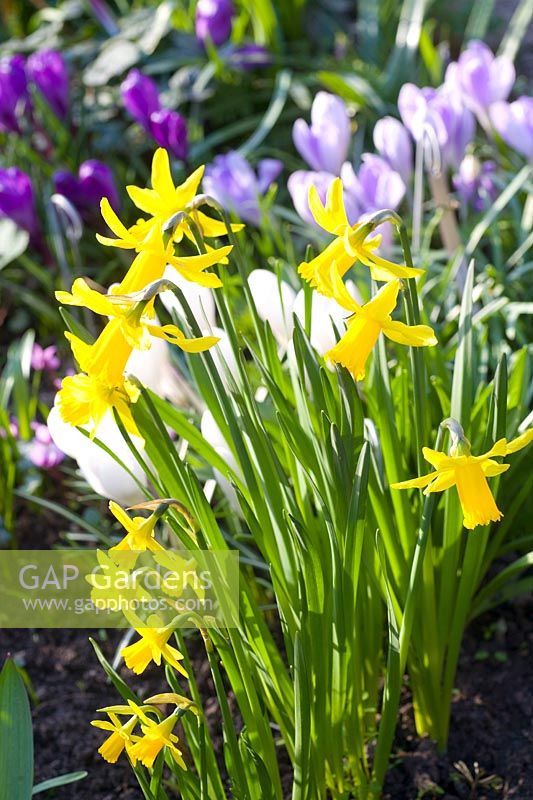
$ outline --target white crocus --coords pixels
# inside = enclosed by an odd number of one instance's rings
[[[92,441],[74,427],[64,422],[57,408],[53,407],[48,415],[48,428],[55,444],[61,451],[77,461],[81,473],[87,482],[96,493],[125,507],[147,499],[134,478],[105,451],[96,442]],[[148,484],[146,477],[123,437],[110,412],[104,418],[98,428],[97,436],[124,464],[144,487]],[[133,443],[143,458],[146,458],[143,441],[137,437],[131,437]]]
[[[227,443],[211,412],[207,409],[202,416],[200,425],[202,436],[233,471],[237,475],[241,476],[241,471],[233,454],[229,448]],[[232,510],[241,515],[240,507],[235,489],[225,477],[217,469],[213,469],[215,478],[221,490],[225,496]]]
[[[277,275],[269,270],[257,269],[252,271],[248,278],[248,284],[260,318],[269,323],[278,344],[285,349],[290,341],[294,325],[292,314],[296,294],[292,287],[283,280],[279,280]]]

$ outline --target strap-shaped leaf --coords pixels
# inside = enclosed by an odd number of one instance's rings
[[[0,674],[0,800],[31,800],[33,784],[33,739],[32,724],[29,701],[23,681],[13,661],[8,657]]]

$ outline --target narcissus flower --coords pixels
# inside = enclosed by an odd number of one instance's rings
[[[122,649],[121,654],[128,668],[136,674],[142,674],[152,660],[159,666],[163,659],[187,678],[186,672],[179,662],[183,659],[183,655],[175,648],[167,643],[174,631],[171,626],[157,628],[153,627],[136,629],[142,639]]]
[[[423,447],[424,458],[435,468],[434,472],[414,479],[392,484],[392,488],[400,489],[417,488],[425,488],[424,494],[443,491],[456,485],[464,517],[464,527],[468,529],[498,521],[502,518],[503,514],[498,508],[486,478],[498,475],[508,470],[510,465],[496,462],[493,458],[509,455],[527,446],[533,439],[533,428],[527,431],[517,438],[508,443],[505,438],[497,441],[489,451],[479,456],[472,456],[470,452],[470,444],[464,437],[460,428],[455,421],[450,420],[449,425],[452,435],[452,446],[449,454]]]
[[[139,516],[131,518],[122,507],[112,500],[109,504],[110,511],[126,530],[126,536],[114,547],[110,548],[110,552],[117,551],[129,551],[142,552],[148,550],[153,552],[165,549],[154,539],[154,529],[160,515],[153,513],[147,518]]]
[[[138,761],[149,769],[154,765],[155,760],[165,746],[177,764],[183,769],[187,769],[180,750],[176,746],[179,738],[172,732],[178,720],[177,714],[172,715],[159,723],[152,719],[134,702],[128,701],[132,710],[140,720],[143,737],[135,737],[136,741],[130,751],[130,755],[133,760]]]
[[[433,345],[438,342],[433,331],[428,325],[419,325],[409,326],[401,322],[392,320],[390,316],[396,305],[400,284],[399,280],[389,281],[367,304],[359,305],[346,289],[334,264],[330,271],[330,284],[333,297],[341,306],[353,313],[347,323],[347,331],[337,344],[325,354],[325,358],[346,367],[358,381],[364,378],[366,361],[378,339],[381,331],[390,339],[398,343],[415,347]]]
[[[80,373],[75,375],[65,377],[62,382],[61,388],[56,397],[56,406],[63,421],[74,426],[86,426],[91,438],[95,436],[100,424],[112,409],[116,409],[126,429],[130,434],[141,437],[131,414],[130,404],[136,402],[140,391],[128,381],[122,378],[112,384],[107,383],[97,376]]]
[[[329,279],[331,265],[335,262],[340,278],[357,262],[361,262],[370,268],[372,278],[377,281],[390,281],[396,278],[413,278],[423,273],[423,270],[395,264],[381,257],[375,252],[381,241],[380,235],[367,239],[374,229],[371,224],[357,223],[351,226],[348,221],[343,198],[343,185],[341,180],[337,178],[332,183],[328,191],[325,206],[320,200],[319,194],[314,185],[309,188],[309,208],[317,224],[336,237],[324,251],[311,261],[301,263],[298,269],[300,275],[322,294],[332,297],[332,287]]]
[[[131,749],[136,741],[132,738],[132,733],[138,721],[137,715],[132,716],[128,721],[122,724],[115,712],[108,711],[109,721],[105,720],[95,720],[90,723],[94,727],[111,732],[111,736],[109,736],[98,750],[103,759],[111,764],[115,764],[125,748],[131,759],[135,765],[136,758],[131,755]]]

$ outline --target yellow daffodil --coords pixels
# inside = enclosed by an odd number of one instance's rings
[[[142,221],[129,229],[125,227],[111,207],[107,198],[101,200],[101,212],[108,226],[118,238],[114,239],[97,234],[98,241],[105,245],[134,250],[138,253],[126,275],[117,288],[117,293],[124,294],[138,291],[148,284],[161,278],[167,264],[171,264],[186,280],[211,288],[221,287],[222,283],[217,275],[203,271],[217,263],[227,263],[227,257],[233,246],[227,246],[216,249],[209,249],[207,253],[191,256],[175,256],[173,241],[165,242],[161,225],[147,225]]]
[[[110,501],[109,506],[110,511],[126,530],[126,535],[120,543],[110,549],[110,552],[117,551],[129,551],[142,552],[148,550],[155,552],[165,549],[154,539],[154,528],[160,515],[153,513],[148,518],[142,517],[130,517],[123,508],[114,501]]]
[[[356,380],[363,380],[365,373],[365,364],[381,332],[390,339],[401,344],[412,346],[427,346],[436,344],[437,340],[432,329],[426,325],[409,326],[401,322],[392,320],[390,316],[396,305],[400,284],[399,280],[391,281],[381,288],[369,302],[361,306],[354,300],[345,287],[334,264],[330,271],[329,281],[332,289],[332,297],[344,308],[353,313],[347,322],[347,331],[337,344],[325,354],[325,358],[344,366],[352,373]]]
[[[125,748],[135,766],[136,761],[136,757],[131,755],[131,749],[136,741],[132,737],[132,733],[138,721],[137,715],[132,716],[128,721],[123,724],[119,719],[116,713],[108,710],[109,721],[101,720],[93,720],[90,725],[100,729],[111,732],[111,736],[109,736],[98,750],[103,759],[111,764],[115,764]]]
[[[74,426],[87,426],[92,439],[96,435],[99,425],[108,412],[115,408],[119,414],[126,428],[131,435],[140,436],[139,432],[131,414],[130,404],[136,402],[140,391],[128,381],[123,379],[112,384],[108,384],[98,377],[80,373],[73,376],[68,376],[63,379],[61,388],[56,397],[56,404],[63,421]]]
[[[128,668],[137,674],[142,674],[152,660],[159,666],[163,659],[187,678],[186,672],[179,662],[183,659],[183,655],[175,648],[167,643],[172,634],[173,630],[171,626],[157,628],[153,627],[136,629],[141,636],[140,640],[122,650],[121,654]]]
[[[387,282],[399,278],[414,278],[425,271],[395,264],[381,257],[375,252],[381,241],[381,235],[374,235],[371,239],[367,238],[372,232],[372,225],[364,223],[349,224],[343,200],[343,186],[340,178],[336,178],[328,189],[326,204],[322,205],[316,187],[312,185],[309,191],[309,207],[317,224],[336,237],[313,261],[301,263],[298,269],[300,275],[323,295],[333,297],[330,279],[330,271],[332,263],[336,263],[338,272],[341,277],[358,261],[370,268],[371,275],[374,280]]]
[[[141,210],[150,215],[151,219],[141,224],[137,230],[145,231],[147,227],[157,224],[160,229],[168,220],[181,212],[185,212],[183,219],[177,222],[174,231],[174,241],[179,242],[185,236],[195,242],[187,215],[193,219],[203,237],[216,237],[227,234],[226,226],[223,222],[210,218],[195,206],[196,193],[204,171],[204,166],[199,167],[183,184],[175,186],[172,178],[168,153],[160,147],[153,156],[151,177],[152,189],[128,186],[127,191],[134,204]],[[245,227],[241,224],[231,225],[232,231],[238,231]]]
[[[150,349],[152,337],[162,338],[188,352],[201,352],[215,345],[220,339],[210,336],[188,339],[178,327],[172,324],[160,326],[153,323],[153,311],[154,297],[144,303],[123,295],[105,295],[91,288],[83,278],[79,278],[74,281],[71,293],[60,291],[56,292],[56,297],[61,304],[84,307],[98,314],[113,318],[99,338],[93,345],[88,345],[72,335],[68,334],[76,358],[84,370],[89,374],[102,371],[102,365],[110,360],[113,375],[122,374],[132,349]],[[110,370],[106,367],[107,375]]]
[[[162,749],[166,747],[175,761],[185,771],[187,768],[182,756],[182,752],[175,746],[179,739],[172,732],[178,720],[177,715],[172,715],[159,723],[152,719],[136,704],[132,701],[128,701],[132,711],[140,719],[143,737],[135,737],[136,740],[130,751],[131,757],[149,769],[151,768]]]
[[[424,493],[441,492],[456,485],[464,517],[464,527],[468,529],[498,521],[503,517],[502,513],[498,508],[486,479],[504,473],[511,465],[499,463],[492,458],[511,454],[521,449],[533,441],[533,428],[508,443],[505,438],[497,441],[489,451],[479,456],[471,456],[468,440],[463,438],[453,444],[449,454],[423,447],[424,458],[435,468],[434,472],[414,479],[392,484],[392,488],[398,489],[419,488],[426,487]]]

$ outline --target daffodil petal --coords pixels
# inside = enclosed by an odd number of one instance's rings
[[[424,325],[419,325],[409,326],[399,321],[390,321],[382,324],[383,333],[391,340],[401,344],[418,347],[423,346],[429,346],[437,344],[437,339],[431,327]]]

